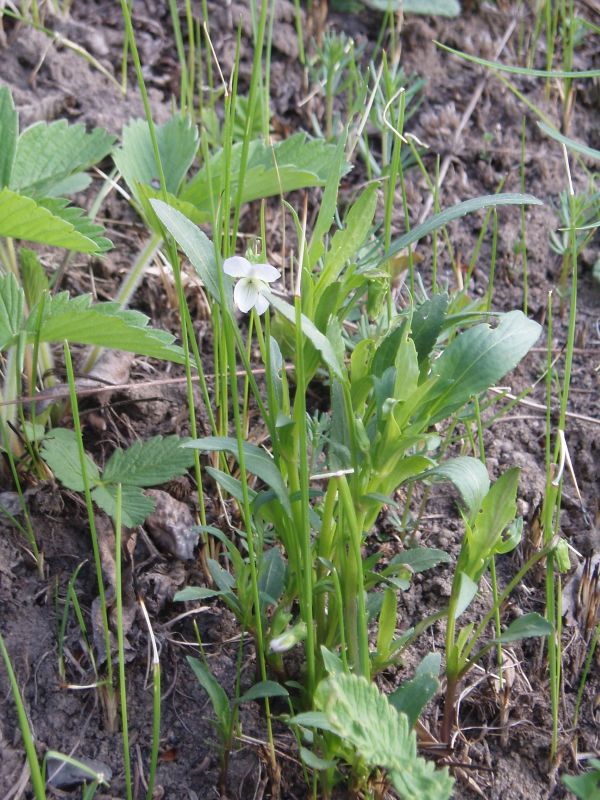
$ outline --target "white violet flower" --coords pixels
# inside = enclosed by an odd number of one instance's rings
[[[267,310],[269,303],[267,296],[269,289],[269,284],[279,279],[281,275],[279,270],[267,263],[253,264],[243,257],[235,256],[225,259],[223,269],[227,275],[239,279],[234,288],[234,302],[242,312],[247,313],[254,307],[260,316]]]

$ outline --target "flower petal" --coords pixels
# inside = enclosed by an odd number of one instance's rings
[[[234,256],[226,259],[223,263],[223,271],[228,275],[238,278],[248,277],[252,266],[246,258],[239,256]]]
[[[270,283],[276,281],[281,277],[280,271],[276,268],[267,263],[261,264],[251,264],[247,277],[254,278]]]
[[[249,312],[252,307],[254,307],[259,297],[258,289],[255,283],[251,279],[245,278],[241,278],[236,285],[234,289],[234,299],[235,303],[240,310],[245,313]]]
[[[269,301],[266,295],[259,291],[255,304],[254,303],[257,314],[261,315],[268,309],[269,305]]]

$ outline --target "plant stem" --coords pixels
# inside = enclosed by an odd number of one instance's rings
[[[119,482],[116,487],[115,510],[115,584],[117,623],[117,639],[119,674],[119,688],[122,728],[123,750],[125,777],[125,788],[127,800],[132,800],[131,763],[130,759],[127,705],[124,644],[123,619],[122,575],[122,486]]]

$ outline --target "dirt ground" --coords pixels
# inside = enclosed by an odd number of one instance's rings
[[[543,323],[550,290],[555,293],[553,347],[560,370],[567,325],[556,300],[561,260],[549,247],[548,232],[558,227],[553,205],[567,181],[561,147],[543,136],[532,113],[496,78],[436,48],[434,40],[492,59],[506,30],[517,18],[517,23],[500,59],[520,64],[533,26],[531,12],[506,3],[467,9],[457,20],[407,17],[401,36],[403,69],[426,78],[423,102],[406,127],[430,147],[426,162],[433,166],[435,154],[450,161],[439,199],[442,208],[473,196],[494,193],[503,179],[505,191],[520,191],[521,127],[525,116],[525,189],[546,204],[526,209],[530,313]],[[243,706],[240,738],[233,751],[226,796],[218,784],[219,760],[210,704],[184,661],[194,650],[193,619],[197,622],[213,671],[226,690],[232,693],[241,636],[230,613],[214,602],[179,620],[184,606],[170,602],[174,592],[186,584],[199,585],[203,580],[198,561],[180,561],[149,545],[146,534],[132,534],[126,591],[132,611],[127,634],[127,672],[131,743],[138,798],[145,796],[143,766],[147,763],[151,742],[152,696],[146,628],[134,609],[134,590],[145,595],[161,650],[163,709],[158,798],[193,800],[223,796],[242,799],[269,796],[263,746],[265,727],[258,704]],[[58,673],[57,634],[68,582],[79,565],[76,590],[93,639],[97,589],[84,506],[80,499],[50,483],[27,486],[35,530],[45,556],[45,578],[37,575],[18,532],[0,519],[0,623],[40,752],[51,749],[101,762],[113,772],[109,798],[124,797],[121,737],[107,728],[105,707],[99,692],[69,688],[89,684],[92,674],[79,628],[70,622],[66,638],[66,679]],[[535,639],[514,646],[515,672],[505,726],[500,723],[500,698],[483,671],[470,674],[462,690],[453,764],[458,764],[455,797],[513,800],[568,797],[558,776],[578,770],[577,754],[598,755],[600,729],[598,660],[594,661],[576,733],[571,729],[582,647],[577,628],[565,626],[560,764],[548,767],[551,722],[546,665]],[[39,119],[65,118],[119,133],[129,118],[143,115],[140,97],[132,89],[124,99],[115,85],[71,50],[28,28],[5,19],[0,48],[0,81],[11,87],[23,126]],[[572,545],[572,567],[599,549],[600,445],[600,286],[591,273],[599,254],[596,236],[580,260],[577,340],[566,436],[583,504],[571,482],[566,483],[561,530]],[[499,566],[502,581],[519,567],[534,535],[537,509],[544,490],[544,381],[485,433],[485,447],[492,478],[511,465],[522,467],[519,504],[526,523],[523,547]],[[114,395],[106,405],[93,398],[84,402],[86,445],[100,463],[114,446],[157,433],[187,433],[184,386],[176,384]],[[167,2],[145,0],[134,3],[134,22],[155,119],[167,119],[180,79]],[[272,71],[274,127],[280,136],[311,125],[309,113],[322,114],[319,98],[307,105],[290,2],[278,0]],[[144,229],[124,200],[112,194],[100,215],[116,248],[101,260],[74,258],[65,283],[74,292],[95,290],[101,300],[110,296],[144,238]],[[86,48],[113,75],[120,76],[122,25],[119,3],[74,1],[70,18],[47,17],[46,25]],[[523,307],[523,282],[519,209],[500,209],[494,304],[499,311]],[[0,799],[28,797],[24,751],[5,671],[0,669]],[[457,553],[462,529],[451,490],[442,487],[429,500],[418,541]],[[443,604],[450,590],[450,571],[441,567],[419,576],[403,598],[402,629]],[[241,13],[249,37],[249,19],[243,3],[208,2],[213,43],[226,76],[235,52],[235,25]],[[599,86],[590,80],[579,85],[569,133],[592,147],[600,148]],[[132,304],[151,316],[154,325],[177,332],[177,313],[169,307],[159,272],[147,275]],[[277,731],[285,799],[306,797],[291,735],[284,727]],[[380,21],[373,11],[360,14],[330,13],[329,26],[346,32],[367,48],[377,39]],[[544,608],[542,573],[532,572],[512,598],[506,617]],[[475,214],[450,225],[451,242],[457,257],[468,264],[484,218]],[[520,91],[554,120],[560,120],[561,100],[555,86],[547,96],[541,80],[515,78]],[[544,338],[509,379],[514,394],[536,381],[546,368]],[[429,197],[425,183],[414,170],[407,175],[412,223],[420,219]],[[491,245],[487,235],[470,286],[474,295],[487,291]],[[131,381],[165,377],[160,364],[139,360],[131,366]],[[598,67],[598,49],[584,43],[576,52],[575,69]],[[208,326],[189,289],[201,347],[209,353]],[[382,675],[381,688],[389,689],[411,676],[410,659],[393,674]],[[244,683],[253,684],[255,668],[252,646],[243,642]],[[387,536],[384,518],[370,546],[383,546],[391,557],[398,544]],[[193,510],[192,485],[185,482],[165,488]],[[425,284],[430,279],[431,247],[427,240],[419,245]],[[358,166],[343,187],[348,194],[366,177]],[[252,53],[248,47],[242,58],[242,92],[249,75]],[[247,208],[241,227],[254,232],[257,208]],[[434,730],[442,706],[434,701],[425,720]],[[43,262],[53,271],[63,254],[47,251]],[[275,204],[271,221],[274,251],[279,240]],[[457,135],[462,116],[475,95],[475,109]],[[442,630],[434,629],[429,646],[443,646]],[[440,279],[455,285],[449,259]],[[586,188],[581,168],[573,172],[576,188]],[[394,224],[398,233],[404,230],[400,202]],[[78,797],[80,793],[55,790],[56,797]],[[2,490],[14,490],[6,477]]]

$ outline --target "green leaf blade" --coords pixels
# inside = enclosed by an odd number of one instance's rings
[[[431,422],[436,422],[464,404],[470,397],[478,394],[494,385],[517,365],[539,338],[542,329],[538,323],[529,319],[521,311],[513,311],[502,315],[498,327],[492,328],[487,324],[478,325],[457,336],[434,363],[432,373],[439,378],[434,390],[436,400]]]
[[[331,171],[331,163],[336,157],[336,148],[319,140],[307,140],[305,134],[298,133],[283,141],[269,145],[258,139],[250,143],[241,201],[246,202],[315,186],[324,186]],[[230,159],[227,163],[222,149],[213,156],[210,163],[210,174],[213,185],[216,189],[223,183],[226,167],[230,171],[232,196],[237,195],[242,151],[242,143],[237,143],[231,149]],[[180,196],[182,200],[192,203],[199,209],[207,213],[211,212],[208,171],[204,166],[183,189]],[[345,164],[344,174],[350,169],[350,165]]]
[[[91,232],[90,226],[98,230],[85,216],[81,210],[65,206],[65,201],[47,200],[43,201],[48,207],[30,198],[19,194],[6,187],[0,191],[0,236],[16,238],[84,253],[96,253],[103,252],[113,245],[103,237],[87,235]]]
[[[17,143],[18,133],[18,117],[10,90],[8,86],[2,86],[0,89],[0,142],[2,146],[0,148],[0,189],[10,185]]]
[[[263,449],[249,443],[245,442],[243,446],[246,469],[257,476],[272,489],[286,511],[291,512],[289,496],[281,474],[274,461]],[[237,440],[230,437],[222,437],[210,436],[199,439],[187,441],[184,446],[188,448],[193,448],[208,452],[215,451],[228,452],[237,458],[239,453]]]
[[[551,635],[553,631],[553,627],[549,621],[536,612],[531,612],[515,619],[496,641],[503,644],[511,643],[525,638],[536,637],[543,637]]]
[[[434,215],[422,224],[416,226],[395,241],[385,255],[383,260],[387,261],[392,256],[454,220],[473,212],[486,208],[504,205],[543,205],[542,201],[529,194],[500,193],[493,195],[481,196],[464,201]]]
[[[65,486],[74,491],[82,492],[84,488],[78,444],[75,432],[67,429],[57,428],[50,431],[42,443],[41,455],[56,477]],[[90,456],[86,454],[86,470],[88,479],[92,484],[98,482],[100,478],[99,469]]]
[[[148,318],[139,312],[120,309],[116,303],[100,303],[91,305],[91,295],[83,295],[71,299],[66,292],[47,298],[39,332],[39,340],[43,342],[61,342],[65,340],[80,344],[110,348],[180,363],[184,362],[183,353],[180,347],[173,344],[174,337],[167,332],[147,327]],[[27,323],[28,340],[33,343],[36,333],[37,307],[32,310]]]
[[[145,487],[158,485],[183,475],[194,462],[194,453],[182,447],[186,440],[174,435],[163,438],[159,435],[148,440],[136,442],[125,450],[118,448],[114,451],[107,463],[103,475],[103,482],[117,483]]]
[[[192,164],[198,148],[199,135],[197,129],[188,116],[177,115],[155,128],[162,167],[168,192],[177,195],[182,182]],[[114,153],[113,160],[133,194],[141,202],[137,184],[158,186],[159,175],[147,121],[139,118],[130,122],[123,130],[121,147]]]
[[[38,122],[26,129],[21,135],[18,141],[10,187],[16,191],[25,193],[35,198],[45,196],[52,193],[56,185],[74,174],[87,169],[109,154],[114,144],[116,137],[101,128],[97,128],[88,133],[82,124],[70,125],[63,119],[52,123]]]
[[[24,310],[25,297],[23,291],[19,286],[15,277],[12,272],[0,278],[0,350],[5,348],[9,343],[17,337],[23,326]]]
[[[140,487],[123,485],[122,490],[122,506],[121,510],[123,526],[130,528],[142,525],[154,510],[155,506],[154,500],[144,494]],[[113,485],[99,485],[92,492],[92,499],[102,510],[114,520],[116,516],[116,495],[117,487]]]
[[[175,240],[194,268],[213,300],[220,302],[220,294],[214,245],[198,227],[180,211],[161,200],[153,199],[149,202],[160,221]],[[231,280],[223,274],[224,283],[231,308]]]
[[[387,769],[402,798],[408,799],[417,797],[421,800],[447,800],[451,794],[454,782],[446,770],[436,770],[434,765],[417,755],[416,736],[410,729],[407,715],[397,711],[375,685],[351,673],[331,676],[320,683],[315,694],[315,703],[324,713],[328,723],[346,744],[350,744],[371,768],[378,766]]]

